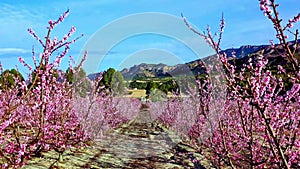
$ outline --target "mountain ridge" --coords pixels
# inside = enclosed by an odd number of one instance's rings
[[[129,68],[125,68],[120,71],[124,77],[125,80],[141,79],[148,78],[161,77],[161,78],[165,77],[180,76],[184,75],[187,76],[192,74],[196,75],[205,73],[206,69],[204,64],[202,60],[208,59],[216,55],[214,55],[188,62],[184,64],[179,64],[171,66],[162,63],[156,64],[150,64],[142,63],[138,65],[135,65]],[[255,53],[262,52],[264,55],[268,53],[268,58],[272,64],[278,64],[283,63],[281,58],[274,54],[274,48],[270,45],[244,45],[237,48],[232,48],[226,49],[221,51],[221,53],[225,53],[229,61],[235,60],[239,64],[245,63],[248,57],[254,57]],[[92,80],[99,76],[99,72],[95,74],[87,75]],[[288,42],[292,48],[294,43],[295,45],[295,41]],[[275,48],[280,52],[280,46]],[[296,52],[300,53],[299,48]],[[300,43],[300,40],[297,41]]]

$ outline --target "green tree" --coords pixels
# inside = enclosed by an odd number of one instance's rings
[[[147,84],[146,89],[146,93],[149,97],[149,95],[151,92],[153,90],[158,88],[158,84],[152,81],[149,81]]]
[[[114,73],[116,72],[114,68],[109,68],[109,69],[103,72],[102,78],[100,82],[100,84],[105,86],[105,87],[109,88],[111,87],[111,83]]]
[[[132,89],[136,88],[139,89],[146,89],[147,85],[147,82],[138,82],[137,80],[133,80],[135,81],[130,82],[129,87]]]
[[[168,81],[162,83],[158,88],[160,90],[166,94],[169,92],[173,92],[174,93],[178,91],[178,86],[175,80],[171,79],[170,80],[166,80]]]
[[[74,75],[73,70],[72,70],[69,68],[66,70],[65,77],[68,83],[69,82],[71,85],[74,81]]]
[[[91,92],[92,91],[92,87],[87,77],[85,70],[82,68],[80,68],[78,72],[75,74],[74,79],[75,83],[79,85],[76,85],[76,91],[81,97],[85,97],[87,93],[87,92]]]
[[[155,102],[160,101],[162,101],[166,100],[167,96],[166,93],[158,89],[152,89],[149,94],[148,98],[152,101]]]
[[[8,69],[4,71],[3,71],[1,75],[0,76],[0,89],[4,90],[7,89],[14,87],[16,84],[15,85],[15,80],[17,77],[20,81],[24,81],[24,79],[21,73],[19,72],[15,69],[8,70]]]
[[[86,73],[84,69],[82,68],[75,67],[74,70],[73,70],[69,68],[66,70],[65,77],[67,81],[71,84],[73,84],[76,90],[75,90],[81,97],[85,97],[87,93],[87,92],[91,92],[92,88],[92,87],[89,81],[88,81]]]
[[[102,91],[105,90],[109,93],[111,93],[111,86],[113,77],[116,71],[114,68],[109,68],[108,70],[104,71],[102,75],[102,79],[100,81],[98,85],[98,87],[100,87],[104,86],[104,89],[103,87]]]
[[[124,93],[125,89],[125,81],[123,76],[120,71],[116,71],[113,76],[113,77],[111,81],[111,90],[114,95],[122,95]]]

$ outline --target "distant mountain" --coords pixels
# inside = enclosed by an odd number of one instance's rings
[[[94,80],[100,76],[100,73],[93,73],[91,75],[90,73],[87,77],[91,80]]]
[[[227,57],[232,57],[232,54],[234,54],[236,58],[242,58],[246,57],[250,54],[254,53],[263,49],[269,46],[270,45],[257,45],[259,46],[253,45],[244,45],[246,46],[242,46],[239,48],[234,48],[223,50],[220,52],[225,52]]]
[[[284,56],[284,51],[282,46],[280,45],[275,45],[275,47],[273,47],[269,45],[270,46],[266,46],[257,51],[250,54],[246,57],[236,58],[237,59],[231,58],[230,57],[229,62],[233,63],[238,67],[236,68],[241,68],[243,64],[247,62],[250,57],[252,59],[252,63],[257,63],[257,58],[259,55],[263,55],[264,57],[268,59],[268,66],[273,67],[279,65],[283,65],[288,67],[288,61],[286,57],[281,57]],[[289,48],[293,51],[295,50],[295,56],[298,61],[300,61],[300,44],[298,46],[296,50],[295,49],[295,41],[292,41],[288,42],[288,44]],[[299,41],[298,39],[298,43],[300,43],[300,39]]]
[[[201,60],[202,59],[197,59],[199,60],[192,61],[185,64],[178,64],[174,66],[169,66],[165,64],[159,63],[161,64],[148,64],[144,63],[137,65],[131,66],[133,67],[123,69],[121,72],[126,80],[142,78],[163,77],[179,76],[186,75],[198,74],[198,73],[202,74],[206,72],[205,66]],[[255,46],[247,45],[245,46],[241,46],[240,48],[236,48],[228,49],[221,51],[226,53],[228,57],[231,57],[233,52],[237,58],[242,58],[254,52],[256,52],[266,47],[267,47],[267,45]]]
[[[201,59],[197,59],[197,60],[189,62],[185,64],[178,64],[173,66],[169,66],[165,64],[159,63],[161,64],[149,64],[143,63],[121,70],[122,74],[126,80],[145,78],[161,77],[184,76],[188,76],[194,74],[194,75],[198,74],[202,74],[206,72],[206,69]],[[233,48],[220,51],[225,53],[230,62],[235,63],[239,69],[242,65],[251,57],[255,63],[255,61],[258,54],[261,53],[269,59],[269,63],[272,65],[285,64],[285,59],[278,55],[278,53],[282,52],[282,48],[277,45],[275,49],[269,45],[246,45],[238,48]],[[98,74],[90,74],[88,77],[92,80],[99,76],[99,72]],[[289,46],[293,49],[294,43],[293,41],[289,42]],[[203,60],[209,59],[214,56],[208,56],[210,57],[203,58]],[[296,53],[300,53],[299,47]],[[233,54],[236,57],[232,57]],[[299,54],[298,57],[300,58]]]
[[[126,80],[132,79],[143,78],[162,77],[168,77],[170,76],[169,72],[170,72],[176,68],[176,66],[169,66],[165,64],[159,63],[161,64],[149,64],[141,63],[143,64],[135,65],[133,66],[128,69],[126,68],[121,71],[121,72]]]

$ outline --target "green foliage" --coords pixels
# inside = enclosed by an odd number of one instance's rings
[[[74,83],[76,84],[75,87],[76,91],[81,97],[85,97],[87,94],[88,91],[89,93],[92,89],[92,87],[89,81],[88,81],[86,73],[84,69],[82,68],[81,68],[76,72],[77,73],[73,75]],[[72,76],[68,77],[71,79],[72,79]],[[77,69],[76,67],[75,70]]]
[[[71,85],[74,81],[74,75],[73,71],[69,68],[66,70],[65,77],[68,83],[69,82]]]
[[[129,88],[134,89],[134,88],[141,89],[146,89],[147,85],[147,82],[145,81],[139,81],[135,80],[131,82],[130,81]]]
[[[181,77],[176,79],[178,84],[178,89],[180,93],[185,94],[189,94],[190,89],[192,88],[192,89],[196,87],[197,87],[196,81],[195,77],[191,77],[190,76],[186,77]]]
[[[160,90],[166,94],[168,94],[168,92],[172,92],[173,93],[178,91],[179,89],[179,87],[175,80],[169,79],[171,80],[168,80],[160,85],[158,88]]]
[[[122,95],[124,93],[125,89],[125,81],[123,76],[120,71],[116,71],[113,75],[113,77],[111,81],[111,88],[113,95]]]
[[[152,89],[158,89],[160,90],[166,94],[169,92],[170,92],[174,93],[179,91],[179,87],[175,79],[171,77],[172,78],[168,77],[166,78],[153,78],[149,79],[149,78],[142,80],[135,80],[131,82],[130,81],[129,87],[132,89],[136,88],[139,89],[144,89],[146,90],[146,94],[149,95]]]
[[[125,90],[126,84],[123,75],[122,76],[121,72],[117,71],[113,68],[109,68],[108,70],[104,71],[102,75],[102,79],[100,81],[98,85],[98,87],[100,87],[104,86],[104,87],[101,91],[105,90],[109,93],[113,93],[114,95],[123,94]]]
[[[88,80],[87,77],[85,70],[82,68],[81,68],[78,70],[77,71],[78,67],[75,67],[74,70],[73,70],[69,68],[66,70],[65,77],[66,79],[69,83],[74,85],[76,93],[78,93],[81,97],[85,97],[89,91],[90,92],[92,90],[92,86]]]
[[[98,85],[100,88],[100,86],[104,86],[106,88],[104,89],[109,89],[110,91],[111,87],[111,83],[114,73],[116,72],[114,68],[109,68],[108,70],[104,71],[102,75],[102,79],[100,81]]]
[[[146,93],[149,97],[149,93],[150,94],[152,90],[157,89],[159,85],[158,83],[153,81],[151,81],[147,82],[146,90]]]
[[[18,78],[19,78],[20,81],[24,81],[24,79],[21,73],[19,72],[15,69],[8,70],[8,69],[4,71],[3,71],[1,75],[0,76],[0,89],[3,90],[9,89],[14,87],[16,85],[15,83],[15,79]]]
[[[154,102],[161,101],[165,100],[167,97],[166,93],[158,89],[154,89],[150,91],[148,98],[152,101]]]
[[[177,93],[183,92],[183,94],[188,94],[189,88],[195,88],[197,84],[196,83],[196,78],[197,78],[203,81],[207,79],[207,74],[201,74],[196,77],[192,76],[194,75],[188,76],[167,77],[142,78],[144,79],[140,78],[139,80],[133,80],[133,81],[129,83],[129,88],[134,89],[134,88],[141,89],[146,89],[146,93],[149,97],[150,92],[155,89],[158,89],[166,94],[170,93],[168,92],[175,93],[179,94]]]

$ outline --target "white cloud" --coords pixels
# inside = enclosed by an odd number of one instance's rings
[[[21,54],[28,53],[28,51],[20,48],[0,48],[0,55],[9,54]]]

